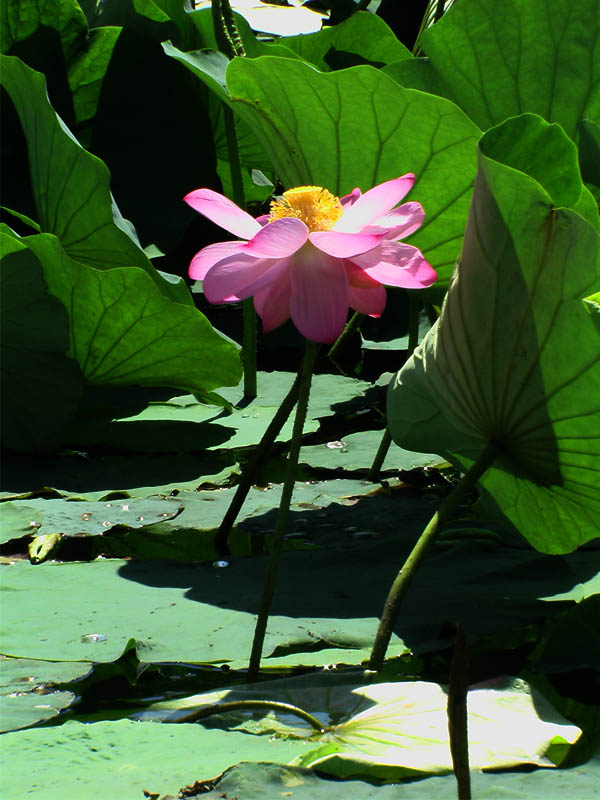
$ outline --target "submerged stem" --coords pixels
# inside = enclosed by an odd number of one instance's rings
[[[295,715],[300,718],[309,723],[314,730],[320,733],[324,732],[326,728],[317,718],[300,708],[291,704],[281,702],[265,700],[241,700],[221,703],[206,707],[193,711],[186,715],[175,720],[178,723],[190,723],[221,713],[239,710],[272,710]]]
[[[218,554],[222,556],[229,555],[228,536],[247,496],[259,466],[271,448],[297,401],[300,383],[299,373],[295,378],[290,389],[268,426],[252,456],[243,467],[238,486],[215,537],[214,544]]]
[[[443,526],[456,510],[464,498],[496,458],[498,451],[496,444],[489,443],[468,471],[455,486],[441,504],[424,530],[394,581],[386,600],[370,657],[369,668],[377,671],[381,670],[401,602],[421,562]]]
[[[303,362],[301,367],[299,392],[292,436],[288,458],[288,470],[283,488],[261,600],[253,641],[248,670],[248,681],[255,681],[258,676],[266,628],[274,593],[281,550],[288,517],[290,504],[295,482],[301,441],[307,410],[313,371],[319,348],[318,344],[307,340]]]

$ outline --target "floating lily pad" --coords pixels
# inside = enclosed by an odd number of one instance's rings
[[[71,692],[53,690],[47,685],[67,682],[81,678],[90,671],[91,665],[85,662],[49,662],[0,656],[0,731],[16,730],[27,727],[40,721],[52,719],[62,710],[70,705],[77,697]]]
[[[0,504],[0,543],[4,543],[12,539],[35,534],[42,523],[42,516],[39,511],[28,505],[11,501]]]
[[[229,689],[153,704],[137,718],[176,721],[194,711],[226,702],[269,699],[290,704],[309,712],[321,721],[326,731],[320,734],[296,716],[265,710],[237,709],[211,718],[219,727],[300,740],[302,753],[292,763],[342,778],[393,780],[418,774],[443,774],[453,771],[448,738],[447,693],[438,684],[419,682],[356,684],[357,675],[323,672]],[[563,761],[569,748],[582,732],[559,715],[542,696],[520,679],[500,679],[471,689],[468,696],[470,765],[475,769],[511,768],[524,764],[552,767]],[[307,737],[316,747],[307,753],[305,748]]]
[[[3,520],[3,535],[5,539],[16,538],[23,535],[23,520],[29,516],[32,522],[36,522],[35,526],[28,525],[30,533],[59,533],[63,535],[101,535],[117,525],[129,528],[141,528],[168,519],[174,518],[183,510],[183,506],[174,499],[159,499],[137,498],[132,500],[104,502],[70,501],[58,499],[32,499],[22,506],[13,503],[0,505],[0,514]],[[4,518],[5,509],[10,515]]]
[[[342,440],[332,441],[318,445],[305,446],[301,448],[299,461],[309,465],[314,468],[354,470],[368,470],[372,463],[383,434],[382,430],[374,430],[345,435]],[[409,470],[420,467],[430,466],[441,463],[442,459],[438,455],[419,453],[408,451],[392,445],[388,451],[387,455],[382,467],[385,470]]]

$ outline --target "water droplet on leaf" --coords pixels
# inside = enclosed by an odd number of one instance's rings
[[[82,635],[81,640],[84,643],[99,642],[103,642],[107,641],[108,636],[101,634],[94,633]]]

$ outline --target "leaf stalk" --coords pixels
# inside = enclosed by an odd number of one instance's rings
[[[258,677],[265,634],[276,583],[277,574],[284,534],[286,530],[290,504],[295,483],[301,440],[307,412],[312,377],[319,348],[319,344],[307,340],[300,375],[300,381],[294,425],[288,458],[288,469],[282,492],[264,584],[251,652],[247,678],[249,682],[255,681]]]
[[[498,447],[493,443],[488,443],[476,461],[443,501],[422,533],[391,586],[382,614],[369,661],[369,669],[376,671],[381,670],[387,649],[400,607],[401,602],[414,577],[417,570],[441,529],[456,511],[462,501],[494,461],[498,453]]]

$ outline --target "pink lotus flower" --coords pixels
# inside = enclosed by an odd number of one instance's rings
[[[361,313],[376,317],[383,312],[386,300],[385,285],[416,289],[430,286],[438,276],[417,248],[397,241],[419,229],[425,216],[422,207],[417,201],[396,206],[414,184],[414,175],[407,174],[378,185],[363,194],[359,189],[340,199],[321,187],[305,186],[289,190],[271,204],[270,213],[255,219],[225,197],[209,189],[196,190],[183,198],[190,206],[244,241],[228,241],[207,246],[195,255],[189,267],[190,277],[203,281],[203,292],[210,303],[232,302],[252,297],[266,333],[291,319],[306,339],[324,343],[334,342],[346,324],[349,307]]]

